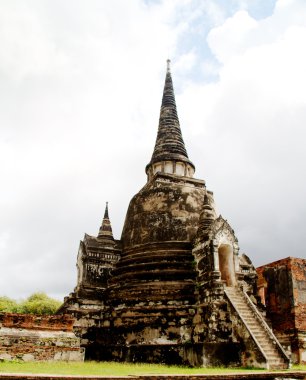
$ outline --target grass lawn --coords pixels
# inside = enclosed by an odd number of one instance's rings
[[[104,362],[32,362],[4,361],[0,363],[0,373],[29,373],[52,374],[75,375],[93,375],[106,376],[110,375],[115,376],[150,374],[193,374],[197,373],[202,374],[234,373],[241,372],[245,373],[252,370],[237,368],[194,368],[175,366],[170,366],[154,364],[136,364],[126,363]],[[292,370],[306,370],[306,365],[302,366],[293,366]]]

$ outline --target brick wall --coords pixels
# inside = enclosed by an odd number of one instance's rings
[[[84,356],[83,351],[80,347],[80,339],[73,333],[73,327],[74,319],[66,315],[53,316],[37,316],[24,314],[0,313],[0,359],[10,360],[14,359],[18,359],[26,361],[37,360],[51,360],[82,361]]]
[[[258,280],[258,294],[261,298],[263,304],[265,304],[267,309],[267,315],[271,322],[274,332],[285,347],[291,350],[293,362],[306,363],[306,260],[297,258],[289,257],[278,261],[273,262],[257,268]]]
[[[295,328],[301,331],[301,330],[306,331],[306,260],[300,259],[295,259],[291,261],[292,267],[292,275],[293,289],[293,293],[295,312]]]

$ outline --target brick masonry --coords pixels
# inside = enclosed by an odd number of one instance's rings
[[[258,278],[258,293],[263,304],[266,305],[267,315],[271,322],[275,334],[282,343],[291,353],[291,358],[294,363],[306,363],[306,260],[297,258],[288,257],[257,268]]]
[[[83,349],[80,346],[80,339],[74,334],[73,329],[74,319],[67,315],[55,316],[39,316],[22,314],[0,313],[0,359],[7,360],[17,359],[27,361],[65,360],[66,361],[82,361],[84,357]]]

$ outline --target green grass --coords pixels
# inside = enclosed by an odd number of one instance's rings
[[[136,364],[126,363],[104,362],[34,362],[4,361],[0,363],[0,373],[29,373],[75,375],[91,375],[106,376],[110,375],[115,376],[150,374],[194,374],[196,373],[203,374],[237,373],[242,372],[244,373],[255,370],[250,370],[239,368],[224,368],[220,367],[216,368],[192,368],[176,366],[170,366],[154,364]],[[292,369],[306,370],[306,366],[294,366]]]
[[[184,367],[153,364],[136,364],[126,363],[104,362],[78,362],[74,363],[62,362],[2,362],[0,365],[0,372],[36,373],[64,374],[77,375],[98,375],[102,376],[113,375],[117,376],[124,375],[157,374],[168,374],[209,373],[218,373],[228,371],[234,372],[245,371],[241,369],[225,369],[219,368],[199,369]]]
[[[302,365],[302,364],[298,365],[293,365],[292,370],[301,370],[306,371],[306,364]]]

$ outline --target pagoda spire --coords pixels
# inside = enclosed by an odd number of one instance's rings
[[[162,100],[157,137],[152,157],[150,162],[146,167],[146,172],[150,178],[153,175],[158,171],[174,174],[189,176],[192,176],[195,168],[192,162],[189,160],[183,139],[178,117],[172,79],[170,67],[170,61],[168,58],[167,63],[167,68]],[[181,167],[176,171],[176,163],[180,163]],[[165,164],[168,163],[168,169],[165,170]],[[171,172],[171,163],[173,169]]]
[[[114,240],[112,230],[111,224],[109,218],[108,206],[108,202],[106,202],[106,204],[104,216],[101,226],[99,230],[98,238],[101,239],[103,239]]]

